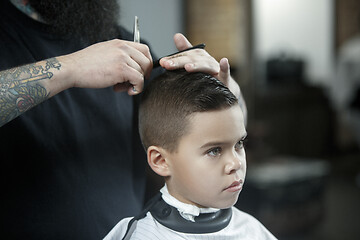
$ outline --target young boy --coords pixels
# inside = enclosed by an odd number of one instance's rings
[[[144,91],[139,111],[139,128],[142,141],[147,153],[148,163],[154,172],[165,178],[165,186],[160,190],[161,194],[154,198],[142,214],[134,218],[126,218],[119,222],[105,238],[106,240],[113,239],[169,239],[173,240],[180,239],[276,239],[261,223],[251,216],[233,207],[237,200],[244,183],[246,170],[246,160],[243,142],[246,137],[246,133],[242,111],[235,96],[220,81],[209,75],[202,73],[188,73],[184,71],[168,71],[150,83]]]

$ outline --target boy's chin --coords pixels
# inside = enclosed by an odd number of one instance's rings
[[[230,199],[226,201],[221,201],[220,203],[220,201],[213,204],[209,204],[211,205],[206,208],[226,209],[229,208],[233,206],[234,206],[238,199],[238,197],[234,198],[236,199]]]

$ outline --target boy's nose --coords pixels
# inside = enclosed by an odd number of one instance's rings
[[[228,161],[225,167],[225,170],[226,174],[231,174],[239,170],[241,167],[242,166],[241,159],[242,155],[241,157],[238,153],[233,153],[231,157],[229,157]]]

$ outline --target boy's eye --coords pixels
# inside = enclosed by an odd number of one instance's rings
[[[238,141],[235,145],[235,150],[237,151],[241,150],[244,146],[244,140],[242,140]]]
[[[207,152],[208,155],[214,157],[219,156],[221,153],[221,148],[219,147],[215,147],[217,148],[213,148],[208,151]]]

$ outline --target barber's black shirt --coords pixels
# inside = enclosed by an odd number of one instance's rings
[[[136,155],[143,155],[137,134],[137,128],[134,124],[134,107],[133,98],[124,93],[114,93],[112,88],[100,89],[87,89],[73,88],[62,92],[25,113],[0,128],[0,185],[1,193],[0,216],[0,237],[6,239],[101,239],[121,218],[139,213],[143,202],[145,160]],[[0,70],[70,53],[86,47],[77,39],[60,39],[48,33],[49,27],[31,19],[18,10],[7,1],[0,0]],[[118,38],[131,40],[132,36],[121,28]]]

